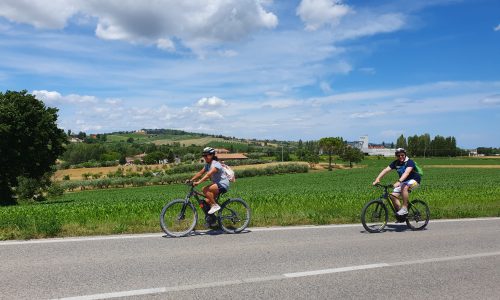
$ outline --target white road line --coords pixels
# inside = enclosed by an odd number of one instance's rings
[[[66,300],[88,300],[107,299],[123,297],[126,297],[155,294],[168,292],[166,288],[162,287],[163,288],[156,288],[136,290],[118,292],[106,293],[90,295],[72,297],[64,298],[59,298]]]
[[[329,274],[365,270],[379,268],[419,264],[443,262],[495,256],[500,256],[500,250],[499,252],[479,253],[475,254],[447,257],[442,257],[390,263],[380,263],[364,265],[342,267],[336,268],[308,271],[303,272],[287,273],[280,275],[275,275],[263,277],[240,279],[229,281],[216,282],[188,285],[156,288],[135,290],[88,295],[64,298],[59,298],[59,300],[85,300],[108,299],[121,297],[147,295],[201,289],[250,283],[266,282],[270,281],[322,275]]]
[[[312,271],[301,272],[291,273],[287,273],[283,274],[285,277],[290,278],[303,277],[321,275],[335,273],[346,272],[360,270],[370,269],[375,268],[387,267],[390,265],[386,263],[377,263],[379,264],[374,264],[354,266],[345,267],[329,269],[325,269]]]
[[[76,242],[97,241],[129,239],[154,238],[159,238],[166,235],[162,233],[151,233],[149,234],[129,234],[119,235],[78,237],[70,238],[54,238],[34,240],[28,240],[22,241],[18,240],[8,241],[0,241],[0,246],[15,245],[43,244],[50,243]],[[362,227],[361,223],[355,224],[343,224],[321,225],[286,226],[280,227],[259,227],[249,228],[248,231],[253,232],[282,231],[299,230],[322,229],[345,228]],[[443,219],[433,220],[431,219],[430,224],[435,223],[464,222],[487,221],[496,221],[500,220],[500,217],[489,217],[487,218],[475,218],[453,219]],[[207,231],[197,231],[197,233],[203,233]]]

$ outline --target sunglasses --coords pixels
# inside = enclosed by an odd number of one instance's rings
[[[395,156],[399,157],[404,157],[407,155],[405,154],[399,154]]]
[[[210,154],[206,154],[202,155],[202,157],[208,157],[209,155]]]

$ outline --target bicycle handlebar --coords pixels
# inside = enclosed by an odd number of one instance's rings
[[[391,184],[385,185],[378,183],[374,185],[374,186],[378,187],[387,188],[391,188],[395,187]]]

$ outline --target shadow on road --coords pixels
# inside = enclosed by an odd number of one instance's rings
[[[224,232],[223,230],[219,229],[209,229],[211,230],[201,231],[195,231],[181,238],[194,237],[205,236],[209,235],[210,236],[214,236],[221,235],[225,234],[230,235],[230,234]],[[249,230],[245,230],[243,231],[236,234],[246,234],[252,232]],[[171,237],[167,235],[164,235],[161,237],[166,238],[177,238],[175,237]]]
[[[386,232],[398,232],[413,231],[404,223],[395,223],[393,224],[388,224],[381,233]],[[364,230],[359,232],[361,233],[372,234],[368,232]],[[426,228],[425,228],[422,230],[419,231],[425,231],[428,229]]]

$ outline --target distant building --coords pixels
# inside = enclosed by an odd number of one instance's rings
[[[360,141],[348,142],[348,145],[350,145],[353,147],[357,148],[362,151],[365,155],[390,157],[394,156],[395,150],[396,149],[386,148],[382,145],[378,145],[372,144],[369,143],[368,136],[361,136],[359,140]]]
[[[215,151],[216,151],[216,155],[222,154],[226,154],[231,152],[230,151],[226,149],[222,148],[216,148]]]

